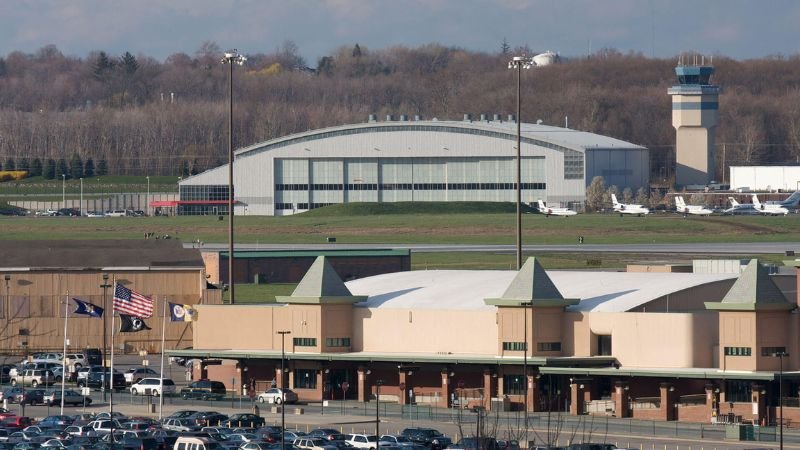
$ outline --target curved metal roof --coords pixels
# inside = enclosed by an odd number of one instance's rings
[[[483,299],[500,297],[516,275],[517,271],[467,270],[432,270],[391,273],[346,282],[347,288],[355,295],[367,295],[367,301],[355,305],[360,307],[402,309],[473,310],[494,310],[494,306],[486,305]],[[568,311],[603,312],[626,312],[663,296],[713,282],[736,278],[738,274],[656,273],[603,272],[598,271],[547,271],[548,275],[564,297],[581,299],[579,304],[568,307]]]
[[[474,134],[496,137],[502,139],[516,139],[516,123],[504,121],[442,121],[434,120],[370,122],[337,126],[319,129],[291,135],[255,144],[235,151],[237,156],[244,156],[304,142],[325,139],[329,137],[391,131],[426,131]],[[645,148],[622,140],[587,132],[539,124],[521,123],[521,135],[523,142],[550,148],[562,147],[569,150],[582,151],[594,148],[613,148],[643,149]]]

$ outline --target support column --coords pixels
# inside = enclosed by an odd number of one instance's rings
[[[538,389],[538,385],[536,377],[533,374],[529,373],[525,375],[525,381],[527,385],[527,401],[528,411],[531,412],[536,411],[541,408],[537,408],[537,404],[539,396]]]
[[[669,383],[660,383],[660,401],[661,399],[660,416],[661,420],[670,421],[677,420],[677,409],[675,405],[678,398],[678,396],[673,385]]]
[[[492,374],[490,369],[485,369],[483,377],[483,396],[482,394],[483,406],[487,412],[491,407],[491,395],[492,391],[491,388]]]
[[[765,390],[765,386],[754,384],[751,389],[752,393],[752,402],[757,406],[757,410],[755,414],[751,417],[754,424],[765,425],[767,416],[766,411],[766,393],[762,394],[761,390]]]
[[[616,417],[621,418],[630,417],[629,401],[628,394],[628,384],[621,382],[616,382],[615,387],[615,413]]]
[[[358,384],[357,388],[358,392],[358,402],[365,402],[368,397],[367,396],[366,389],[367,385],[366,380],[366,369],[362,366],[357,367],[357,376]]]
[[[583,413],[584,399],[584,385],[580,382],[575,381],[570,384],[570,415],[576,416]]]
[[[324,373],[325,367],[319,367],[316,372],[316,385],[315,398],[319,398],[320,400],[324,400],[324,383],[323,385],[324,377]]]
[[[281,369],[280,367],[276,367],[275,370],[275,377],[276,387],[281,388],[285,387],[283,385],[284,377],[282,376]]]
[[[399,392],[399,405],[403,405],[407,404],[407,390],[411,387],[407,383],[407,376],[406,372],[401,370],[399,373],[399,386],[398,384]]]
[[[705,405],[707,413],[707,418],[710,423],[716,423],[717,417],[719,413],[717,393],[715,387],[712,383],[707,383],[705,387],[706,400]]]
[[[438,402],[436,404],[437,407],[443,408],[447,408],[449,405],[449,401],[451,389],[450,383],[449,374],[448,370],[442,370],[440,374],[441,378],[441,394],[438,398]]]

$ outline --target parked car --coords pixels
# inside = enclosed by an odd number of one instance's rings
[[[315,438],[322,438],[328,440],[344,440],[345,436],[336,429],[322,428],[310,430],[306,437]]]
[[[11,388],[6,388],[0,392],[0,401],[6,400],[10,403],[13,403],[17,401],[19,396],[23,393],[21,387],[13,387]]]
[[[226,426],[231,427],[240,427],[259,428],[265,425],[265,419],[257,415],[249,413],[240,413],[231,415],[225,423]]]
[[[225,386],[222,382],[209,380],[199,380],[191,383],[186,387],[181,389],[180,394],[182,398],[187,399],[192,398],[204,400],[218,400],[224,398],[227,392]]]
[[[19,404],[26,404],[28,405],[45,404],[44,397],[45,392],[44,389],[27,389],[19,396],[17,400]]]
[[[55,382],[55,379],[51,371],[45,370],[29,370],[27,369],[22,371],[22,373],[12,377],[11,382],[12,386],[23,385],[29,385],[35,388],[40,385],[45,386],[49,385]]]
[[[82,395],[76,391],[69,389],[64,391],[64,405],[84,405],[88,406],[92,403],[92,399],[90,397]],[[62,396],[60,388],[46,393],[44,397],[44,402],[49,406],[60,405]]]
[[[44,428],[62,427],[66,427],[72,424],[73,420],[70,416],[62,415],[51,415],[53,416],[48,416],[38,422],[38,425]]]
[[[86,356],[82,353],[72,353],[65,356],[65,357],[68,368],[71,371],[76,371],[84,366],[89,365]]]
[[[157,378],[159,375],[159,373],[149,368],[145,367],[138,368],[132,368],[128,370],[124,373],[125,380],[128,385],[131,385],[137,383],[144,378]]]
[[[86,348],[83,352],[86,359],[87,365],[98,365],[98,366],[102,365],[102,352],[97,348]]]
[[[166,430],[171,430],[179,432],[193,432],[198,430],[202,427],[199,426],[193,421],[187,418],[166,418],[163,423],[162,428]]]
[[[405,436],[399,435],[382,435],[380,438],[380,445],[383,446],[385,442],[392,446],[397,447],[402,447],[404,450],[414,448],[421,448],[419,445],[413,442]]]
[[[78,387],[88,387],[96,389],[100,389],[102,387],[104,379],[102,370],[98,371],[91,370],[85,380],[78,380]],[[111,377],[113,376],[113,389],[117,391],[121,391],[126,388],[125,380],[123,374],[114,371],[113,375],[108,368],[105,373],[109,378],[107,388],[112,386],[111,381],[112,383]]]
[[[290,389],[271,388],[266,391],[258,395],[258,401],[261,403],[271,403],[278,404],[285,403],[290,404],[298,402],[298,395]]]
[[[432,450],[441,450],[448,447],[452,443],[451,439],[445,436],[438,430],[431,428],[426,428],[412,427],[410,428],[405,428],[401,434],[407,437],[413,442],[429,448]]]
[[[305,437],[299,438],[294,441],[293,444],[300,449],[305,450],[339,450],[336,446],[331,444],[328,440],[321,438],[316,438],[307,436]]]
[[[358,448],[374,450],[378,447],[378,440],[376,435],[358,434],[346,434],[345,437],[345,442],[346,442],[354,447]]]
[[[167,396],[175,394],[176,390],[175,384],[172,379],[166,378],[162,379],[158,378],[142,378],[130,387],[130,393],[133,395],[150,395],[154,396],[167,395]]]

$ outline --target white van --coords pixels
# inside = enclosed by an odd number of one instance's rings
[[[111,210],[113,211],[108,211],[104,214],[108,217],[125,217],[126,215],[126,211],[124,210]]]
[[[217,442],[207,438],[201,437],[178,437],[173,447],[173,450],[224,450],[224,448]]]

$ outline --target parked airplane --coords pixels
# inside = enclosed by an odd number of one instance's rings
[[[547,207],[542,200],[538,200],[538,209],[540,213],[544,214],[549,217],[550,215],[559,216],[564,216],[566,217],[575,215],[578,213],[575,211],[567,208],[555,207]]]
[[[676,196],[675,199],[676,209],[679,213],[695,215],[710,215],[713,211],[701,205],[687,205],[684,200],[683,196]]]
[[[752,196],[752,200],[754,208],[761,214],[768,215],[787,215],[789,212],[789,210],[779,204],[762,204],[758,199],[757,195],[753,194]]]
[[[650,210],[642,205],[632,204],[625,204],[619,203],[617,199],[615,194],[611,194],[613,206],[614,211],[619,213],[621,217],[624,214],[631,214],[640,216],[649,214]]]
[[[797,209],[800,204],[800,190],[796,191],[784,200],[778,201],[767,201],[763,203],[766,205],[778,205],[783,207],[787,209]]]
[[[734,197],[728,197],[731,204],[731,208],[725,209],[723,212],[724,215],[749,215],[758,214],[758,212],[752,204],[741,204],[736,201]]]

